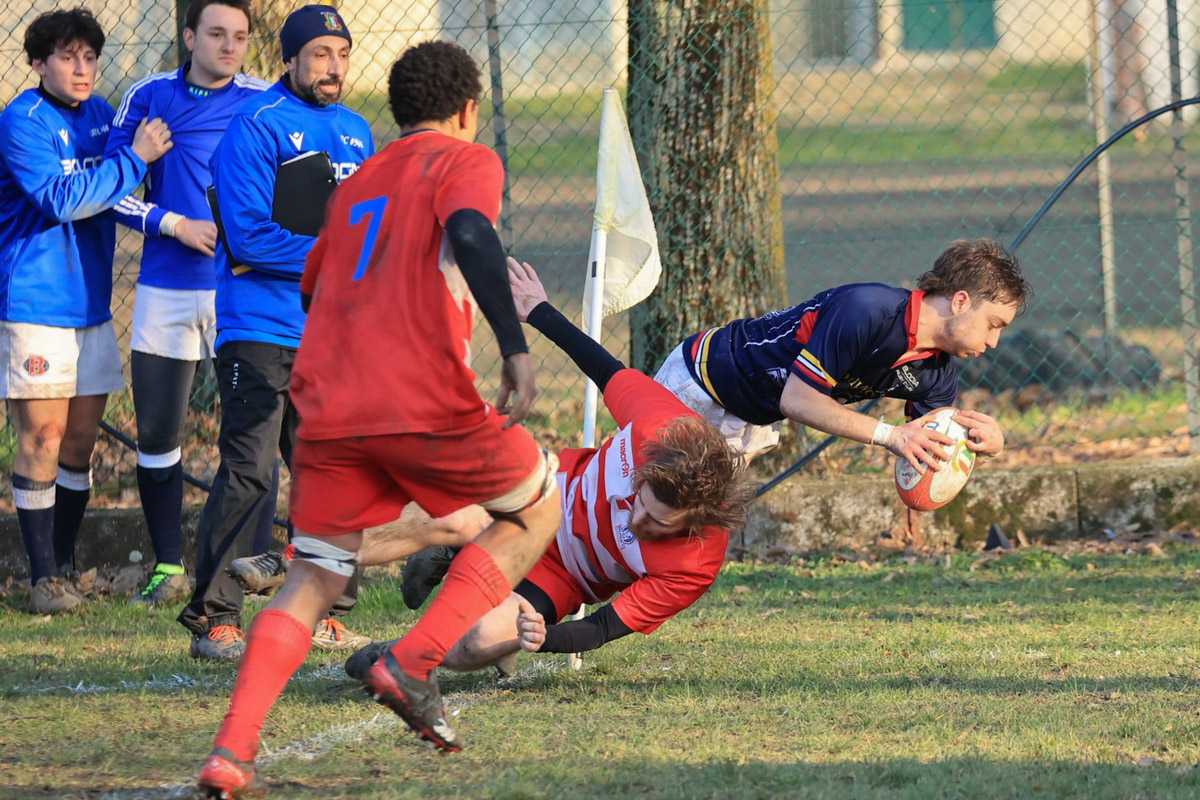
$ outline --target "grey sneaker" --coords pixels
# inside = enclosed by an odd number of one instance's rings
[[[74,610],[86,601],[72,582],[62,576],[48,576],[40,579],[30,589],[30,605],[33,612],[39,614],[51,614]]]
[[[322,650],[333,651],[355,650],[369,645],[374,641],[371,637],[354,633],[348,629],[339,621],[333,618],[327,618],[318,622],[313,634],[312,641],[313,646]]]
[[[287,574],[288,560],[284,553],[274,551],[269,551],[260,555],[235,559],[225,573],[235,580],[246,593],[256,593],[265,594],[273,591],[284,583]]]
[[[407,560],[402,570],[401,590],[403,599],[407,607],[413,610],[419,609],[434,589],[438,586],[448,570],[452,561],[461,548],[446,546],[436,546],[427,548],[415,554]]]
[[[130,604],[147,606],[166,605],[178,603],[188,598],[191,591],[191,585],[187,575],[183,572],[163,571],[163,565],[159,565],[151,575],[145,587],[130,598]]]
[[[192,634],[189,654],[192,659],[231,662],[239,662],[244,653],[246,645],[244,632],[238,627],[231,625],[217,625],[204,634]]]
[[[441,694],[437,684],[436,673],[432,673],[429,679],[424,681],[411,677],[402,670],[395,656],[388,650],[368,671],[363,681],[366,693],[376,701],[388,707],[403,719],[420,737],[432,743],[435,747],[451,752],[461,752],[463,743],[452,727],[447,723]]]
[[[344,668],[348,676],[355,680],[362,680],[375,662],[396,643],[398,639],[387,641],[379,641],[373,642],[358,650],[349,657],[345,663]]]

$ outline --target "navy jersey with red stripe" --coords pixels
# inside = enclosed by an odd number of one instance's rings
[[[880,284],[852,284],[829,289],[798,305],[751,319],[744,319],[689,337],[683,344],[684,357],[694,379],[723,407],[751,424],[771,424],[784,418],[778,406],[788,376],[794,374],[806,383],[844,404],[881,396],[906,399],[906,412],[911,419],[953,402],[957,393],[957,367],[950,355],[934,350],[912,353],[923,294]]]

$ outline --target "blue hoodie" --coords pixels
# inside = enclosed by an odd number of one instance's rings
[[[375,151],[370,127],[364,118],[339,103],[323,107],[301,100],[281,80],[239,108],[213,155],[211,163],[217,198],[228,245],[235,260],[252,268],[235,276],[224,247],[217,247],[217,348],[230,341],[257,341],[298,348],[306,317],[301,307],[299,284],[307,255],[317,238],[290,233],[271,220],[276,172],[281,164],[311,150],[329,153],[338,182],[356,171],[359,165]]]

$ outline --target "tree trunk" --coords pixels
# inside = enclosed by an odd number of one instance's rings
[[[768,9],[767,0],[629,0],[629,120],[659,236],[664,275],[657,290],[631,315],[633,364],[651,374],[670,351],[689,334],[786,304],[782,228]]]

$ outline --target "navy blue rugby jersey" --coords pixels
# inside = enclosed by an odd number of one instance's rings
[[[852,284],[829,289],[798,305],[696,334],[685,340],[682,351],[693,378],[724,408],[752,424],[771,424],[784,418],[779,408],[783,387],[791,374],[843,404],[881,396],[905,399],[908,418],[916,418],[938,407],[952,405],[957,394],[957,367],[950,355],[934,349],[913,354],[922,294],[880,284]]]

